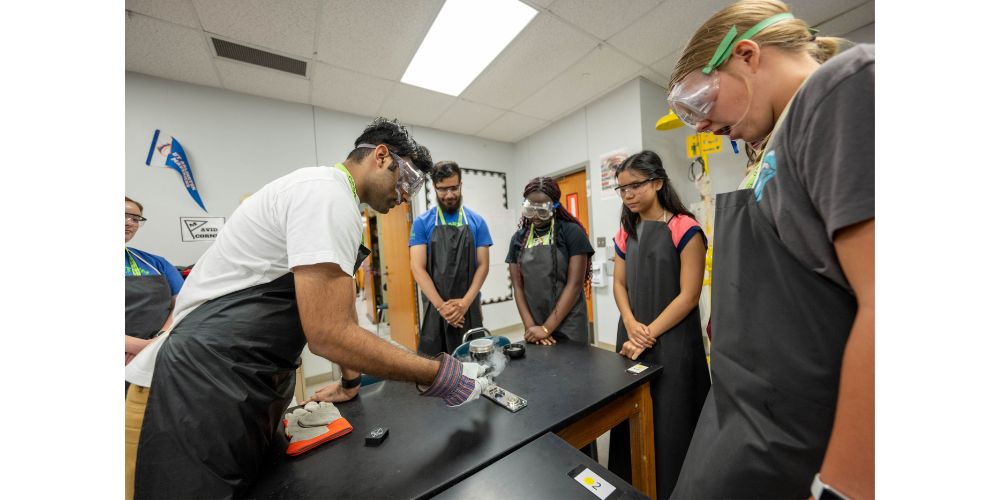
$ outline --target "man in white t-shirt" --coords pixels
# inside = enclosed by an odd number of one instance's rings
[[[359,371],[387,379],[417,382],[421,395],[442,397],[450,407],[477,399],[485,383],[477,364],[463,364],[444,352],[431,360],[392,345],[357,325],[353,273],[369,251],[362,246],[361,202],[384,214],[418,190],[432,162],[429,151],[411,139],[407,130],[396,122],[379,118],[367,127],[344,162],[333,167],[305,167],[269,183],[239,206],[212,245],[199,259],[176,300],[174,327],[144,350],[126,367],[126,379],[133,384],[126,399],[126,496],[147,497],[185,498],[242,496],[255,479],[282,415],[291,400],[297,360],[306,342],[311,351],[345,367],[345,380],[338,390],[344,398],[354,397]]]

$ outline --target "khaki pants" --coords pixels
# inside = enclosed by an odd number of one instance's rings
[[[148,399],[150,389],[132,384],[129,388],[125,404],[125,496],[126,500],[132,500],[134,496],[136,462],[140,433]]]

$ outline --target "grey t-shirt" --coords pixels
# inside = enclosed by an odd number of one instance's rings
[[[839,264],[833,244],[833,234],[840,229],[875,217],[874,94],[875,71],[874,45],[858,45],[832,58],[815,71],[794,99],[783,124],[775,133],[765,154],[762,168],[753,189],[760,208],[790,252],[808,268],[849,290],[849,285]]]

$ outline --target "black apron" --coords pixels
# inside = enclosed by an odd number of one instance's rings
[[[811,480],[821,465],[832,427],[838,392],[843,351],[856,313],[856,301],[849,291],[807,268],[787,250],[759,208],[750,189],[717,195],[712,300],[713,345],[711,366],[714,385],[706,400],[675,494],[676,498],[806,498],[810,493]]]
[[[140,435],[135,480],[135,498],[229,498],[244,495],[258,475],[278,424],[293,395],[295,382],[294,373],[306,341],[298,313],[293,273],[287,273],[273,281],[228,294],[200,305],[174,327],[157,355],[152,386]],[[368,253],[362,245],[354,271]]]
[[[559,251],[553,240],[556,236],[557,225],[553,218],[549,235],[548,244],[542,243],[523,250],[518,262],[521,271],[524,293],[529,310],[536,324],[540,325],[545,322],[555,307],[567,283],[569,260]],[[551,333],[555,337],[585,343],[589,343],[587,309],[582,289],[575,303],[560,325]],[[524,245],[530,244],[534,228],[529,228],[529,236]]]
[[[661,374],[650,382],[653,409],[657,497],[668,498],[675,485],[710,384],[707,364],[701,332],[699,308],[695,307],[683,320],[658,338],[653,347],[642,352],[636,361],[659,364],[663,367]],[[639,240],[629,237],[627,242],[626,279],[630,307],[636,320],[649,325],[680,294],[680,254],[673,243],[672,234],[666,222],[645,220],[639,227]],[[609,470],[623,478],[631,480],[629,429],[627,421],[612,429],[609,453]],[[615,351],[620,351],[628,337],[624,324],[620,318]]]
[[[166,277],[161,274],[151,275],[144,275],[134,274],[125,276],[125,335],[143,339],[153,338],[160,330],[171,313],[172,307],[172,298],[171,289]],[[154,269],[154,267],[139,256],[129,253]],[[138,266],[133,266],[132,273],[138,273]],[[130,384],[126,381],[125,385],[126,395]]]
[[[476,269],[476,247],[470,225],[466,224],[456,226],[443,223],[443,218],[438,207],[438,213],[441,223],[436,219],[429,246],[429,255],[427,260],[428,272],[433,281],[435,288],[444,301],[462,298],[470,288]],[[451,327],[424,295],[424,319],[421,327],[418,351],[423,354],[434,355],[443,352],[451,353],[462,344],[462,337],[467,330],[482,327],[482,315],[479,294],[473,301],[466,313],[463,328]]]
[[[125,275],[125,334],[134,337],[145,339],[150,339],[158,333],[171,313],[172,301],[171,289],[167,280],[162,274],[148,275],[134,275]],[[153,267],[139,256],[135,255],[141,261]]]

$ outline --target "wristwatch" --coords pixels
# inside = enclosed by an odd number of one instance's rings
[[[813,498],[816,500],[849,500],[848,496],[835,489],[822,481],[818,472],[814,477],[810,490]]]
[[[351,389],[357,387],[361,384],[361,380],[362,376],[359,374],[358,376],[352,379],[342,378],[341,381],[341,385],[343,389]]]

